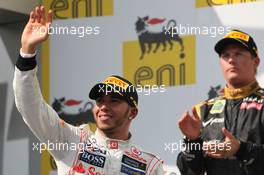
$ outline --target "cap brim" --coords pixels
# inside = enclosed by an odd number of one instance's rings
[[[109,91],[106,90],[108,89],[104,87],[109,86],[111,86],[113,88],[115,87],[110,84],[99,83],[94,86],[93,87],[90,91],[89,94],[89,98],[93,100],[95,100],[99,97],[102,97],[103,95],[112,94],[112,93],[116,94],[122,98],[125,98],[123,97],[124,95],[116,89],[115,90],[113,89]]]
[[[238,44],[244,47],[248,50],[249,50],[248,46],[244,43],[241,41],[237,39],[231,38],[224,38],[222,39],[216,43],[215,48],[214,48],[216,52],[220,55],[222,52],[225,46],[227,46],[229,44]]]
[[[103,83],[99,83],[95,85],[94,85],[92,89],[90,90],[89,94],[89,98],[93,100],[95,100],[103,94],[104,93],[100,91],[101,87],[105,85]]]

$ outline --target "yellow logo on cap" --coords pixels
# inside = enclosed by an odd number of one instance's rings
[[[233,31],[229,33],[223,38],[231,38],[238,39],[248,42],[250,37],[249,38],[249,34],[248,36],[247,34],[236,31]]]
[[[107,78],[104,82],[106,84],[114,84],[114,85],[122,88],[123,89],[128,89],[126,88],[130,85],[129,84],[120,79],[119,79],[115,77],[111,77]]]

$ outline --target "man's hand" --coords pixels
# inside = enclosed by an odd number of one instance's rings
[[[28,54],[33,54],[35,51],[37,44],[41,43],[47,39],[48,38],[48,34],[49,26],[51,25],[52,21],[52,12],[53,11],[49,10],[47,20],[46,19],[45,14],[45,10],[43,6],[41,6],[35,8],[35,11],[31,11],[30,16],[30,18],[27,24],[24,29],[21,39],[22,48],[22,52]]]
[[[198,139],[200,135],[201,125],[202,127],[201,121],[197,113],[195,108],[192,109],[193,116],[190,116],[188,112],[188,111],[183,114],[178,123],[179,127],[184,135],[189,139],[194,140]]]
[[[219,159],[226,158],[230,157],[236,154],[240,147],[240,141],[233,136],[229,131],[224,128],[222,128],[222,131],[225,136],[225,141],[222,143],[214,144],[216,143],[211,143],[205,142],[203,146],[210,149],[206,149],[205,153],[210,157]]]

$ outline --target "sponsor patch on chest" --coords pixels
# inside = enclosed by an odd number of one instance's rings
[[[99,155],[94,154],[86,151],[85,150],[82,154],[81,152],[79,159],[83,161],[84,162],[88,163],[88,164],[103,168],[105,164],[106,158],[106,157]]]
[[[146,170],[147,164],[144,163],[137,160],[131,158],[126,155],[123,155],[122,159],[122,163],[131,167],[137,169],[144,171]]]
[[[261,110],[263,106],[263,99],[253,98],[247,97],[243,99],[243,101],[240,106],[240,109],[250,109],[255,108],[253,109]]]
[[[224,122],[224,118],[210,118],[208,121],[204,122],[202,122],[203,127],[205,127],[209,125],[211,125],[215,123],[223,123]]]
[[[225,108],[226,100],[217,100],[213,105],[210,111],[210,114],[217,114],[223,112],[224,108]]]
[[[240,107],[240,109],[249,109],[256,108],[254,109],[261,110],[263,105],[264,104],[261,104],[254,102],[249,103],[245,102],[243,102]]]
[[[123,165],[121,167],[121,173],[124,173],[130,175],[145,175],[145,172],[140,171],[130,167]]]

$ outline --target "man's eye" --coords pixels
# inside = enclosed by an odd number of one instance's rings
[[[111,101],[114,102],[120,102],[120,100],[116,98],[112,98]]]
[[[222,54],[221,57],[224,58],[228,58],[230,56],[227,54]]]
[[[242,52],[238,52],[237,51],[236,56],[240,56],[244,54]]]
[[[102,98],[97,98],[96,101],[96,103],[101,103],[102,102]]]

